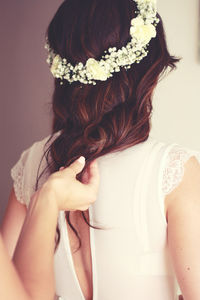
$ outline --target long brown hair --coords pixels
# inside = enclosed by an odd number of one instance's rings
[[[156,28],[157,36],[151,40],[148,47],[149,53],[139,64],[134,63],[128,71],[123,68],[106,81],[98,81],[96,86],[82,84],[78,82],[70,83],[65,80],[62,86],[59,79],[55,79],[55,87],[53,95],[53,118],[52,135],[48,143],[57,131],[61,131],[60,135],[51,143],[44,155],[47,162],[47,167],[51,173],[58,171],[61,166],[68,166],[81,155],[85,156],[86,162],[84,170],[78,175],[77,179],[81,180],[83,173],[91,161],[110,152],[120,151],[144,141],[148,138],[151,127],[150,120],[152,109],[152,97],[154,89],[169,66],[170,71],[176,68],[176,64],[180,59],[169,54],[167,47],[162,18],[157,14],[160,21]],[[50,46],[59,55],[74,64],[81,62],[85,64],[88,58],[99,59],[109,47],[122,48],[130,39],[130,22],[136,15],[136,3],[131,0],[67,0],[62,3],[49,25],[47,31],[47,35]],[[70,212],[66,211],[67,221],[81,242],[77,232],[70,221]],[[94,228],[101,229],[88,223],[83,212],[81,213],[86,223]],[[37,190],[38,181],[42,174],[37,179],[36,188]]]

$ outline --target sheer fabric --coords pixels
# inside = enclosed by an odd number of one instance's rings
[[[184,174],[184,165],[188,159],[192,156],[196,157],[199,162],[200,160],[200,152],[189,149],[190,148],[183,147],[179,145],[175,145],[168,154],[166,162],[166,167],[163,174],[163,181],[162,186],[163,184],[163,193],[167,195],[168,194],[174,189],[178,186],[182,179]]]

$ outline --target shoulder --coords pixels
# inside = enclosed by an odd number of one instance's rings
[[[60,131],[53,134],[49,134],[49,135],[41,139],[34,142],[28,147],[24,150],[22,152],[20,155],[20,159],[22,159],[22,162],[25,163],[31,155],[42,155],[45,151],[56,138],[60,133]],[[35,156],[34,158],[36,158]]]
[[[19,177],[28,163],[29,167],[31,165],[35,165],[36,161],[40,159],[51,142],[53,137],[57,136],[55,134],[53,135],[49,135],[42,139],[34,142],[28,147],[22,151],[16,163],[11,170],[11,175],[16,177],[16,173],[17,171]]]
[[[178,209],[181,202],[185,198],[192,199],[192,194],[199,193],[199,199],[200,197],[200,189],[199,191],[200,183],[200,151],[195,149],[190,148],[177,143],[172,144],[167,144],[166,143],[161,162],[160,175],[162,193],[165,199],[165,204],[167,215],[168,215],[169,208]],[[183,199],[180,201],[176,199]]]
[[[200,151],[196,149],[191,148],[175,142],[174,143],[162,142],[156,139],[152,138],[153,146],[153,150],[149,156],[151,161],[153,175],[152,178],[156,177],[155,178],[158,194],[159,204],[164,220],[168,222],[168,210],[169,206],[180,205],[180,202],[173,200],[178,197],[181,198],[184,193],[184,190],[189,190],[188,186],[190,185],[190,190],[195,190],[195,186],[191,186],[196,184],[193,179],[194,177],[198,178],[198,174],[200,167]],[[197,185],[200,185],[200,180],[198,179]],[[188,193],[186,197],[189,197]]]
[[[32,143],[32,145],[25,150],[26,153],[37,152],[41,152],[42,155],[45,151],[50,145],[57,137],[59,134],[60,136],[60,131],[53,134],[50,134],[47,136],[43,138]]]
[[[187,158],[181,163],[179,174],[181,175],[175,187],[166,196],[166,200],[168,204],[168,209],[173,206],[174,208],[179,206],[179,199],[182,203],[182,206],[185,200],[190,202],[197,199],[197,198],[200,199],[200,160],[199,153],[197,153],[197,155],[191,153],[191,155],[187,154]],[[200,201],[198,199],[199,203],[200,205]]]
[[[191,164],[195,164],[199,165],[200,159],[200,151],[182,145],[177,143],[172,143],[174,144],[169,144],[164,148],[166,149],[163,156],[163,191],[165,194],[169,194],[175,189],[182,179],[185,172],[186,163],[190,165]]]
[[[196,166],[199,166],[200,162],[200,150],[194,149],[190,147],[185,146],[179,143],[173,143],[161,142],[162,146],[161,157],[160,166],[161,164],[161,170],[163,174],[163,193],[167,195],[168,194],[175,188],[180,181],[182,179],[187,167],[188,166],[196,164]]]
[[[150,136],[149,141],[153,144],[153,148],[157,148],[158,162],[160,166],[160,172],[164,174],[163,187],[163,192],[168,195],[174,188],[174,184],[176,184],[175,179],[178,179],[183,176],[185,169],[186,163],[199,165],[200,161],[200,150],[185,146],[179,143],[173,142],[173,143],[161,141],[155,138],[151,137]]]
[[[30,197],[34,191],[38,173],[39,168],[44,169],[46,165],[45,159],[43,159],[45,152],[53,141],[60,133],[60,131],[56,133],[51,134],[40,140],[36,141],[30,146],[23,151],[20,155],[17,161],[14,165],[11,170],[11,176],[13,180],[13,184],[17,200],[23,204],[28,204]]]
[[[179,284],[182,290],[188,290],[188,298],[190,292],[197,295],[199,291],[197,284],[191,284],[198,282],[197,278],[199,275],[198,265],[200,245],[198,237],[200,233],[200,220],[199,216],[200,212],[200,167],[199,152],[192,150],[187,157],[183,165],[183,170],[181,179],[176,187],[166,196],[167,204],[167,218],[168,228],[167,232],[169,249],[176,272],[176,276],[179,280]],[[189,281],[191,286],[188,285]]]

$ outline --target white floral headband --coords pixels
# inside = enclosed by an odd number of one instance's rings
[[[45,46],[49,53],[47,61],[50,67],[51,72],[55,78],[61,79],[60,83],[62,86],[63,80],[67,80],[70,83],[78,81],[84,84],[96,84],[96,80],[104,81],[113,76],[113,72],[120,72],[120,66],[130,70],[132,63],[139,63],[148,53],[147,47],[151,39],[156,37],[156,27],[160,20],[156,16],[157,11],[156,0],[136,0],[138,11],[136,11],[137,17],[131,20],[130,34],[132,38],[130,42],[125,46],[117,50],[117,47],[109,48],[104,54],[99,61],[98,61],[93,58],[88,59],[85,65],[81,62],[73,66],[66,58],[62,58],[51,49],[47,40]]]

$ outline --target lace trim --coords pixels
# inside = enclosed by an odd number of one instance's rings
[[[188,159],[192,156],[195,156],[198,160],[200,163],[200,152],[192,150],[188,148],[179,145],[175,145],[170,151],[168,154],[166,162],[166,167],[164,170],[162,185],[162,189],[164,194],[168,194],[174,189],[178,186],[182,179],[184,174],[184,165]]]
[[[42,158],[42,152],[46,151],[44,146],[49,139],[51,135],[50,135],[45,138],[32,144],[31,146],[22,152],[20,158],[11,170],[11,176],[13,180],[13,184],[17,200],[21,203],[26,205],[28,206],[30,199],[30,194],[31,196],[34,192],[35,182],[34,183],[30,180],[34,180],[34,178],[29,178],[28,176],[29,180],[29,181],[25,180],[26,174],[27,171],[24,171],[25,166],[29,160],[29,152],[33,150],[33,152],[36,158],[41,156]],[[60,134],[61,134],[61,130],[54,134],[55,138]],[[43,182],[48,178],[49,174],[47,174],[45,178],[45,174],[43,177]],[[29,163],[29,167],[31,166],[32,168],[35,166],[32,166],[32,161],[30,165]],[[28,171],[33,172],[33,169],[31,169]],[[45,161],[43,161],[43,164],[45,164]],[[47,144],[48,148],[49,144]]]
[[[17,199],[20,203],[25,204],[25,200],[23,196],[23,192],[22,181],[23,177],[24,167],[21,161],[21,159],[11,170],[11,176],[13,180],[13,184],[16,196]]]

